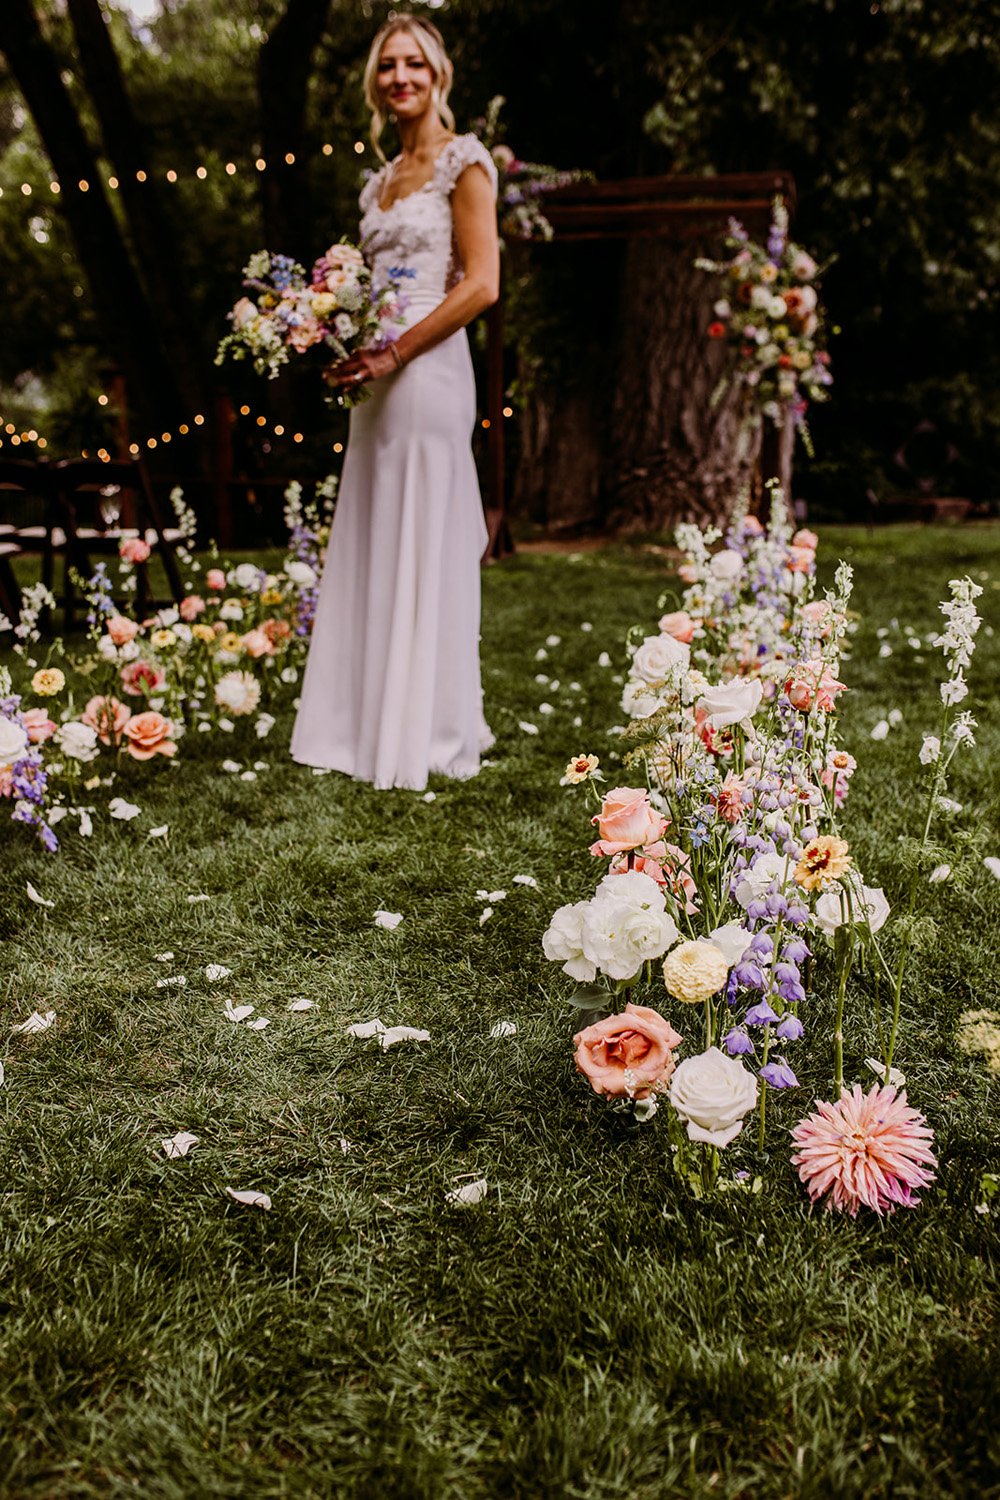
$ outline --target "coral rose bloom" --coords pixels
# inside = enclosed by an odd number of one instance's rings
[[[667,634],[683,644],[689,644],[693,639],[698,623],[686,612],[688,611],[674,611],[664,615],[659,621],[659,628],[662,633]]]
[[[108,634],[114,645],[119,647],[132,641],[139,632],[140,626],[134,621],[127,617],[119,615],[113,615],[106,622]]]
[[[600,856],[614,855],[650,844],[661,838],[667,826],[666,820],[651,807],[646,790],[626,788],[617,788],[608,792],[604,798],[601,812],[593,817],[592,822],[597,824],[601,837],[591,846],[590,853]]]
[[[131,696],[139,696],[156,691],[165,682],[165,674],[140,658],[126,664],[122,669],[121,678],[124,692]]]
[[[23,712],[23,726],[27,734],[29,742],[33,744],[40,744],[49,740],[56,731],[57,726],[48,716],[45,710],[41,708],[32,708]]]
[[[224,570],[217,568],[212,568],[207,571],[205,579],[207,587],[215,591],[222,591],[226,586],[226,576]]]
[[[134,565],[146,562],[151,554],[151,547],[142,537],[126,537],[121,541],[119,549],[120,555],[123,561]]]
[[[814,551],[818,548],[819,536],[814,532],[808,529],[803,528],[796,531],[791,540],[791,546],[796,547],[805,548]]]
[[[255,659],[273,653],[273,643],[264,630],[257,628],[248,632],[240,639],[240,643],[249,656]]]
[[[846,685],[835,678],[829,666],[819,658],[799,665],[785,684],[785,691],[793,707],[802,712],[809,712],[814,704],[823,712],[829,712],[834,708],[836,697],[846,689]]]
[[[291,626],[287,621],[273,618],[268,618],[263,621],[260,627],[261,631],[266,635],[272,646],[276,646],[291,635]]]
[[[181,619],[187,623],[193,623],[206,608],[205,600],[200,596],[193,594],[184,597],[179,606],[179,612]]]
[[[114,697],[95,696],[89,700],[81,716],[81,721],[95,730],[100,741],[106,745],[117,745],[120,741],[122,733],[131,718],[131,711]]]
[[[574,1038],[576,1066],[587,1078],[595,1092],[606,1097],[646,1098],[657,1085],[665,1083],[674,1071],[673,1049],[680,1045],[682,1038],[664,1018],[653,1009],[628,1003],[624,1013],[602,1020],[576,1034]]]
[[[147,711],[131,717],[125,727],[128,753],[138,760],[148,760],[158,753],[171,758],[177,752],[177,746],[170,738],[174,726],[159,712]]]

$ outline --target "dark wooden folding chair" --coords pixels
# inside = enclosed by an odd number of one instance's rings
[[[65,521],[57,489],[53,482],[53,466],[45,460],[39,461],[5,459],[0,461],[0,542],[5,550],[0,568],[0,595],[6,596],[15,612],[20,611],[20,593],[11,564],[13,557],[23,554],[41,556],[41,581],[51,592],[54,584],[56,555],[65,555],[66,541]],[[18,506],[19,520],[10,522],[14,501],[21,501]],[[50,628],[49,612],[45,611],[41,618],[43,628]],[[33,510],[38,517],[37,521],[25,521],[25,515]],[[4,605],[5,612],[15,619],[10,608]]]
[[[0,528],[0,610],[13,624],[17,623],[21,607],[21,595],[12,564],[14,558],[21,554],[22,549],[13,537],[14,527],[3,524]]]
[[[134,536],[144,538],[161,560],[173,601],[178,604],[185,593],[174,549],[183,536],[178,529],[167,526],[144,464],[139,459],[107,461],[84,460],[62,461],[52,466],[64,516],[67,536],[67,558],[82,576],[91,576],[91,556],[117,554],[123,537]],[[158,604],[150,585],[148,565],[138,563],[136,607],[140,615]],[[67,609],[71,597],[67,584]]]

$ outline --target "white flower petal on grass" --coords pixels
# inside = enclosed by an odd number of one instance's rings
[[[1000,858],[993,856],[988,856],[984,858],[983,863],[988,872],[1000,881]]]
[[[522,733],[529,735],[537,735],[539,732],[538,726],[528,721],[518,721],[518,726]]]
[[[879,658],[885,658],[890,657],[893,653],[891,645],[886,641],[881,641],[879,649]]]
[[[169,830],[169,825],[163,825],[149,830],[148,838],[156,838],[167,837]]]
[[[889,1086],[898,1089],[905,1087],[906,1081],[905,1075],[897,1068],[889,1068],[888,1081]],[[880,1082],[884,1081],[886,1070],[884,1061],[870,1057],[865,1060],[867,1065],[877,1076]]]
[[[257,780],[258,773],[251,769],[246,771],[242,772],[239,779],[244,782],[252,782]]]
[[[493,916],[493,910],[492,906],[486,906],[480,915],[479,920],[479,924],[481,927]]]
[[[538,712],[543,715],[549,715],[555,712],[554,706],[547,702],[543,702],[539,705]]]
[[[246,1023],[246,1029],[254,1031],[263,1031],[270,1023],[270,1019],[262,1016],[258,1016]]]
[[[513,883],[519,885],[525,886],[533,888],[537,888],[538,882],[532,875],[520,874],[513,877]]]
[[[375,925],[386,930],[395,930],[403,920],[403,915],[385,910],[379,909],[374,912],[374,921]]]
[[[219,981],[230,976],[233,971],[229,968],[220,964],[211,964],[206,966],[205,971],[205,977],[211,982]]]
[[[108,805],[110,815],[113,819],[125,821],[131,820],[140,814],[141,810],[139,806],[129,802],[121,797],[113,797]]]
[[[154,956],[157,962],[172,962],[175,956],[174,951],[165,951]]]
[[[227,999],[223,1011],[223,1016],[232,1023],[239,1024],[253,1014],[255,1007],[251,1003],[234,1006]]]
[[[169,1138],[161,1139],[161,1146],[167,1158],[171,1159],[185,1157],[193,1145],[198,1144],[199,1138],[195,1135],[186,1131],[182,1131]]]
[[[951,867],[947,864],[939,864],[933,869],[928,877],[929,883],[943,883],[951,876]]]
[[[592,632],[593,628],[592,622],[585,621],[581,622],[580,629],[583,632],[588,633]]]
[[[67,815],[68,809],[63,806],[54,806],[47,811],[46,818],[50,826],[54,826],[61,822]]]
[[[187,981],[185,975],[176,975],[157,979],[156,984],[156,988],[164,988],[172,986],[180,987],[184,987]]]
[[[366,1023],[354,1023],[346,1028],[347,1034],[357,1039],[367,1039],[383,1033],[385,1029],[382,1022],[376,1017]]]
[[[82,837],[88,837],[92,836],[93,830],[93,824],[91,814],[91,810],[86,808],[72,809],[79,815],[79,832]]]
[[[325,776],[331,774],[330,769],[322,767],[312,767],[312,774],[315,776]]]
[[[26,884],[26,892],[29,898],[34,904],[51,909],[55,907],[55,903],[41,896],[29,880]]]
[[[256,761],[254,764],[253,769],[258,772],[263,772],[269,769],[269,763],[261,761]]]
[[[345,1137],[340,1137],[338,1143],[342,1154],[347,1155],[351,1148],[351,1144]]]
[[[410,1040],[420,1042],[426,1042],[431,1040],[430,1032],[423,1029],[404,1026],[397,1026],[383,1029],[378,1038],[380,1046],[385,1050],[402,1041]]]
[[[44,1013],[33,1011],[26,1020],[12,1027],[12,1032],[27,1035],[34,1035],[45,1031],[55,1024],[57,1018],[55,1010],[49,1010]]]
[[[445,1196],[445,1202],[464,1207],[473,1206],[481,1202],[488,1192],[488,1182],[484,1177],[451,1190]]]
[[[552,648],[559,646],[561,643],[561,637],[555,634],[551,634],[546,639],[545,646]]]
[[[438,795],[433,791],[428,791],[422,796],[421,800],[426,803],[431,803],[435,801]]]
[[[877,741],[882,741],[887,737],[890,731],[890,726],[887,720],[882,719],[875,724],[870,732],[870,739]]]
[[[310,999],[304,997],[291,1000],[286,1008],[290,1013],[298,1013],[307,1011],[314,1008],[314,1002]]]
[[[212,898],[206,893],[196,893],[192,894],[189,894],[186,899],[189,904],[193,904],[208,901]]]
[[[228,774],[236,774],[240,772],[242,768],[241,763],[230,759],[228,759],[222,762],[221,769]]]
[[[903,714],[897,707],[889,711],[887,718],[891,727],[898,727],[903,721]]]
[[[2,1087],[5,1081],[5,1072],[4,1067],[2,1062],[0,1062],[0,1087]]]
[[[271,1210],[271,1199],[267,1194],[251,1190],[236,1190],[227,1186],[225,1190],[228,1196],[235,1202],[244,1206],[253,1207],[263,1210]]]
[[[602,651],[599,656],[598,661],[598,666],[605,668],[610,667],[612,663],[610,655],[607,651]]]
[[[510,1020],[502,1020],[495,1023],[491,1029],[489,1034],[491,1038],[500,1039],[515,1035],[518,1029],[516,1023]]]

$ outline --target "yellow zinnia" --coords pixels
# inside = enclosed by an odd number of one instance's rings
[[[213,644],[216,638],[215,633],[211,626],[204,624],[195,624],[192,628],[192,633],[193,637],[205,644]]]

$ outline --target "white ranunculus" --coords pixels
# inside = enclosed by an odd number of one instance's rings
[[[836,887],[824,892],[818,897],[813,913],[816,923],[831,941],[837,929],[843,925],[867,925],[872,933],[879,931],[884,925],[891,910],[882,888],[869,888],[856,878],[850,881],[850,899],[846,890]]]
[[[677,668],[688,670],[691,648],[666,633],[645,638],[633,655],[630,670],[630,677],[648,683],[663,682]]]
[[[740,1133],[745,1115],[756,1105],[758,1088],[756,1077],[746,1069],[739,1059],[728,1057],[715,1046],[703,1053],[683,1060],[677,1067],[670,1081],[670,1101],[681,1120],[685,1122],[689,1139],[724,1148]]]
[[[730,548],[726,548],[712,556],[709,566],[711,574],[717,581],[727,583],[735,582],[742,574],[744,566],[743,560],[739,553]]]
[[[708,940],[717,947],[725,959],[727,967],[731,968],[741,960],[753,936],[752,932],[735,920],[713,930],[709,935]]]
[[[596,978],[596,965],[584,955],[582,943],[582,931],[583,917],[588,907],[587,901],[562,906],[553,914],[549,926],[542,939],[543,952],[548,960],[562,963],[563,971],[578,981],[591,982]]]
[[[250,713],[257,707],[260,697],[260,685],[251,673],[239,671],[232,671],[220,678],[215,687],[215,701],[218,706],[226,709],[235,716],[242,716]]]
[[[721,729],[751,718],[760,706],[763,693],[763,684],[757,679],[734,678],[708,689],[698,701],[697,706],[707,712],[709,725],[716,729]]]
[[[12,720],[0,716],[0,765],[9,765],[22,758],[27,751],[29,742],[26,730]]]
[[[237,565],[229,575],[231,584],[244,591],[257,590],[259,586],[261,576],[260,571],[254,564],[245,562]]]
[[[760,856],[754,866],[743,873],[735,892],[736,900],[746,910],[751,901],[761,896],[775,880],[783,883],[787,878],[789,871],[789,860],[779,853],[765,853]]]
[[[300,560],[293,559],[286,564],[285,572],[290,580],[299,588],[312,587],[317,581],[317,575],[314,569],[308,564]]]
[[[90,726],[77,721],[71,721],[60,726],[56,733],[55,739],[63,753],[76,760],[85,763],[94,760],[99,753],[96,730]]]

